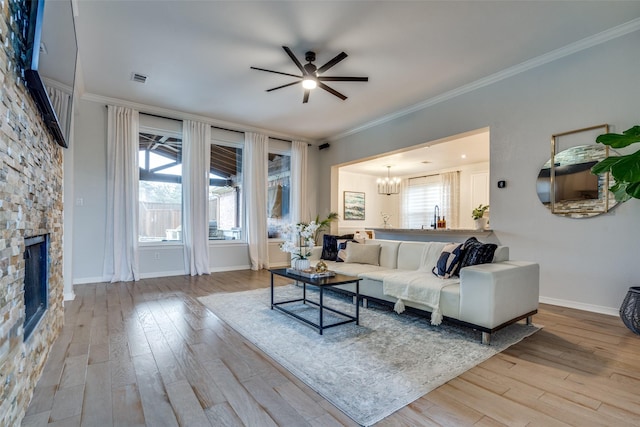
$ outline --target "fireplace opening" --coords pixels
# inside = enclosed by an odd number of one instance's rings
[[[46,311],[48,304],[48,294],[47,273],[48,269],[47,252],[47,235],[29,237],[25,239],[25,250],[24,254],[25,266],[24,294],[25,308],[24,335],[25,342],[31,334]]]

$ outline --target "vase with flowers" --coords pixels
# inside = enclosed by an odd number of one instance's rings
[[[311,250],[315,244],[315,233],[320,225],[314,221],[307,223],[289,224],[284,226],[282,230],[284,234],[289,236],[289,240],[283,242],[280,246],[281,250],[292,254],[292,267],[297,270],[307,270],[310,266],[309,256],[311,255]]]
[[[381,216],[383,221],[383,226],[386,230],[386,228],[390,228],[390,224],[389,221],[391,216],[392,215],[384,212],[381,212]]]

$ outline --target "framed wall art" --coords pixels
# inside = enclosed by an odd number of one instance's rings
[[[365,220],[365,193],[363,192],[344,191],[343,208],[343,218],[346,220]]]

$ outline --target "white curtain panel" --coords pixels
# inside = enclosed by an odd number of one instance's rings
[[[183,204],[183,240],[185,273],[194,275],[210,274],[209,261],[209,249],[208,232],[209,212],[208,212],[211,128],[209,124],[188,120],[184,120],[183,125],[183,172],[182,176]]]
[[[460,180],[458,171],[457,171],[443,173],[441,174],[442,184],[442,205],[443,203],[442,214],[445,216],[448,228],[459,228],[460,204]]]
[[[258,270],[268,267],[267,200],[268,160],[268,136],[249,132],[245,136],[245,159],[246,163],[245,182],[248,218],[247,231],[249,254],[252,270]]]
[[[400,186],[400,197],[401,201],[400,218],[400,227],[405,229],[410,228],[409,212],[411,207],[410,202],[408,195],[409,189],[409,179],[402,179]]]
[[[129,108],[108,106],[107,153],[107,208],[105,253],[103,269],[103,280],[113,282],[139,280],[138,261],[138,182],[139,178],[138,161],[139,113]]]
[[[291,219],[293,223],[308,222],[312,219],[309,210],[307,189],[308,177],[307,165],[308,159],[308,143],[299,141],[292,141],[291,160]]]

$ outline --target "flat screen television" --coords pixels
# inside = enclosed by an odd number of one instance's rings
[[[38,108],[49,131],[58,144],[66,148],[68,147],[71,127],[71,119],[77,55],[77,44],[71,0],[26,0],[26,17],[25,48],[26,52],[24,68],[26,85]]]

